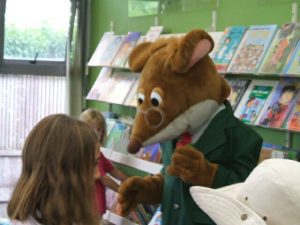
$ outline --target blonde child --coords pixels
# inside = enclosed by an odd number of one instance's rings
[[[109,188],[118,193],[119,184],[116,183],[112,178],[106,174],[108,173],[113,177],[123,182],[127,177],[123,172],[113,166],[112,163],[100,152],[99,163],[98,165],[99,173],[97,177],[95,177],[96,183],[95,181],[96,187],[96,202],[98,211],[101,216],[105,213],[106,209],[105,187]],[[98,148],[100,150],[100,146],[104,144],[106,137],[106,125],[105,118],[99,110],[90,108],[81,113],[79,119],[85,122],[91,126],[96,132],[98,134],[99,140]]]
[[[93,176],[98,160],[98,152],[96,148],[97,138],[92,128],[83,122],[63,114],[55,114],[46,117],[39,122],[31,131],[26,139],[22,152],[22,168],[21,175],[12,194],[7,210],[12,225],[35,225],[39,224],[48,225],[76,224],[85,225],[99,225],[99,218],[93,206],[94,183]]]

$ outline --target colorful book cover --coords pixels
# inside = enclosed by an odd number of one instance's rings
[[[217,48],[218,44],[219,46],[219,42],[220,42],[223,35],[223,31],[219,31],[221,32],[208,32],[208,33],[212,38],[214,42],[214,48],[209,54],[210,57],[213,58],[216,52]]]
[[[99,99],[101,101],[117,104],[123,104],[125,100],[125,99],[133,85],[136,78],[136,76],[133,76],[131,72],[128,71],[114,70],[111,76],[111,78],[108,84],[103,92],[100,96]]]
[[[271,42],[275,34],[277,29],[277,25],[258,25],[250,26],[243,36],[242,40],[237,49],[228,67],[227,72],[232,73],[256,73]]]
[[[255,81],[252,81],[247,90],[235,114],[236,117],[240,119],[247,124],[254,124],[260,113],[263,107],[266,103],[274,88],[276,81],[257,80],[253,80]]]
[[[99,66],[101,65],[99,60],[101,59],[103,52],[104,54],[104,49],[107,48],[108,43],[111,39],[114,34],[113,32],[105,32],[102,37],[98,44],[98,45],[91,58],[89,62],[88,61],[88,66]]]
[[[147,32],[145,36],[145,41],[149,42],[153,42],[159,37],[163,30],[163,26],[151,26]]]
[[[243,36],[246,30],[246,26],[231,26],[233,27],[228,27],[224,30],[223,35],[219,43],[219,44],[216,45],[217,47],[213,56],[213,60],[216,66],[218,72],[225,72]]]
[[[112,66],[117,67],[125,67],[125,64],[128,57],[130,53],[136,44],[141,35],[141,32],[129,32],[122,43],[122,44],[119,49],[111,64]]]
[[[298,76],[300,75],[300,41],[298,41],[298,42],[288,61],[283,70],[283,74],[287,75]]]
[[[103,53],[99,59],[99,64],[102,66],[110,66],[111,63],[113,59],[117,53],[124,39],[124,35],[113,35],[112,37],[111,35],[107,43],[106,48],[104,48]]]
[[[158,144],[154,144],[146,147],[141,148],[139,152],[138,152],[136,156],[141,159],[153,162],[160,163],[161,163],[162,156],[161,155],[161,148],[159,142]]]
[[[286,122],[285,127],[286,128],[289,130],[296,131],[300,131],[300,92],[298,92],[295,98],[295,101],[290,113],[290,114]]]
[[[281,26],[273,40],[268,51],[267,52],[265,57],[259,70],[259,73],[266,74],[280,74],[282,71],[290,55],[295,47],[297,43],[300,38],[300,24],[290,23],[289,24],[285,24]]]
[[[265,107],[257,124],[270,127],[279,128],[283,127],[285,121],[293,105],[295,100],[295,96],[296,96],[299,90],[299,82],[297,79],[287,78],[282,78],[277,85],[269,103]]]
[[[137,94],[139,82],[138,81],[138,75],[137,78],[132,86],[132,87],[127,96],[126,97],[125,102],[124,100],[124,105],[135,107],[137,107]]]
[[[87,96],[86,99],[93,100],[99,100],[101,95],[105,90],[111,78],[111,75],[113,70],[112,68],[104,67],[103,67],[100,72],[97,78]]]
[[[250,80],[245,80],[233,78],[226,78],[227,82],[228,82],[231,89],[230,95],[227,99],[231,104],[233,110],[234,110],[238,107],[237,106],[245,92],[250,82]]]
[[[148,225],[161,225],[162,223],[162,214],[161,207],[158,207],[151,220]]]

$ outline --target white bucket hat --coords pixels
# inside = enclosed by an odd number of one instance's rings
[[[244,182],[217,189],[206,188],[199,186],[194,186],[189,189],[193,199],[201,209],[211,217],[217,225],[300,225],[300,163],[292,160],[284,159],[266,159],[256,167]]]

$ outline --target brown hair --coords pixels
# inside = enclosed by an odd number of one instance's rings
[[[22,221],[26,220],[31,216],[44,225],[70,225],[74,224],[91,225],[99,224],[93,204],[94,185],[93,172],[94,174],[95,152],[96,136],[94,132],[87,124],[63,114],[56,114],[48,116],[43,119],[32,129],[27,138],[24,145],[22,155],[22,170],[21,174],[8,205],[8,214],[11,219],[16,219]]]
[[[94,128],[99,129],[103,131],[103,137],[99,137],[100,143],[101,145],[105,143],[107,133],[106,132],[106,122],[104,117],[100,111],[96,109],[90,108],[88,110],[87,108],[84,112],[83,111],[79,117],[80,120],[87,123]]]

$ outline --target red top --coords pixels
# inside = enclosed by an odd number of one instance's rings
[[[100,180],[97,180],[95,183],[95,189],[96,201],[97,211],[98,211],[100,215],[103,215],[105,213],[106,209],[106,208],[105,187]],[[113,170],[113,165],[101,152],[98,165],[99,167],[99,171],[101,176],[103,176]]]

